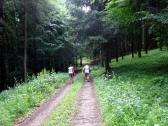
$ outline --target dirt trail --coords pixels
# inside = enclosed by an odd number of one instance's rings
[[[101,126],[102,122],[101,117],[99,106],[96,96],[94,86],[92,82],[85,82],[82,90],[80,94],[80,98],[78,102],[79,102],[78,105],[78,111],[76,115],[75,115],[73,120],[74,122],[74,126]]]
[[[63,99],[70,91],[72,87],[72,84],[68,84],[63,87],[64,88],[59,89],[59,92],[58,90],[56,94],[51,97],[48,101],[39,107],[31,116],[20,122],[19,122],[14,126],[42,126],[47,119],[54,110],[56,106],[57,107],[60,104]],[[73,79],[75,79],[80,75],[78,75]]]

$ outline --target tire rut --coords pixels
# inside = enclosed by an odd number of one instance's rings
[[[69,93],[72,88],[72,84],[69,84],[69,81],[68,84],[67,84],[54,94],[56,95],[54,95],[45,103],[40,106],[37,110],[32,113],[30,117],[28,117],[25,119],[17,123],[15,126],[42,126],[48,118],[52,113],[56,107],[60,104],[64,97]],[[73,79],[75,80],[79,75],[78,75]]]
[[[78,103],[78,109],[76,115],[75,115],[73,120],[74,126],[100,126],[102,125],[102,121],[100,112],[99,105],[96,95],[94,87],[93,82],[85,82],[82,90],[79,97],[80,97]]]

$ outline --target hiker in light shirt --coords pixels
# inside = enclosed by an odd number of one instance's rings
[[[91,69],[89,65],[85,65],[83,68],[83,72],[85,76],[85,80],[90,81],[90,77]]]
[[[68,68],[68,72],[70,77],[71,83],[73,83],[73,79],[75,71],[74,73],[74,68],[71,64]]]

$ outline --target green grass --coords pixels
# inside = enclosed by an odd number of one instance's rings
[[[1,94],[0,92],[0,126],[12,126],[15,122],[18,119],[29,114],[33,111],[33,109],[37,107],[42,103],[48,99],[51,94],[57,89],[62,86],[68,78],[68,75],[66,74],[61,73],[55,74],[57,73],[52,73],[46,72],[44,69],[44,71],[40,73],[37,77],[37,78],[34,77],[29,83],[25,84],[26,83],[20,84],[13,89],[10,89],[2,92]]]
[[[83,82],[83,78],[81,75],[75,82],[73,85],[72,89],[68,95],[66,96],[62,102],[56,109],[50,117],[46,123],[45,126],[73,126],[72,119],[73,114],[76,112],[76,107],[77,109],[75,101],[77,97],[77,96],[80,91],[82,87]]]
[[[125,57],[125,60],[120,60],[118,64],[112,61],[112,65],[114,72],[111,79],[107,79],[103,77],[99,77],[97,76],[95,80],[97,92],[100,98],[102,110],[105,126],[153,126],[158,123],[161,126],[168,126],[168,51],[162,51],[154,50],[150,51],[148,55],[144,55],[141,59],[137,58],[132,59],[130,56]],[[102,71],[99,68],[99,75]]]
[[[88,57],[84,57],[82,62],[84,63],[82,64],[90,64],[91,62],[91,61]]]

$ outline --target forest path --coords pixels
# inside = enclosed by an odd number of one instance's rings
[[[99,104],[97,99],[94,86],[93,82],[85,82],[83,86],[83,88],[79,95],[79,100],[77,102],[77,112],[75,116],[74,114],[74,118],[73,120],[74,126],[101,126],[102,124],[102,120],[100,112]]]
[[[36,111],[32,113],[30,117],[28,117],[21,121],[16,124],[15,126],[42,126],[44,123],[52,113],[56,107],[60,104],[65,96],[69,94],[69,93],[72,88],[72,84],[68,84],[71,82],[68,82],[67,84],[54,94],[56,95],[51,96],[51,98],[45,103],[40,106]],[[79,74],[74,77],[74,81],[79,75]]]

